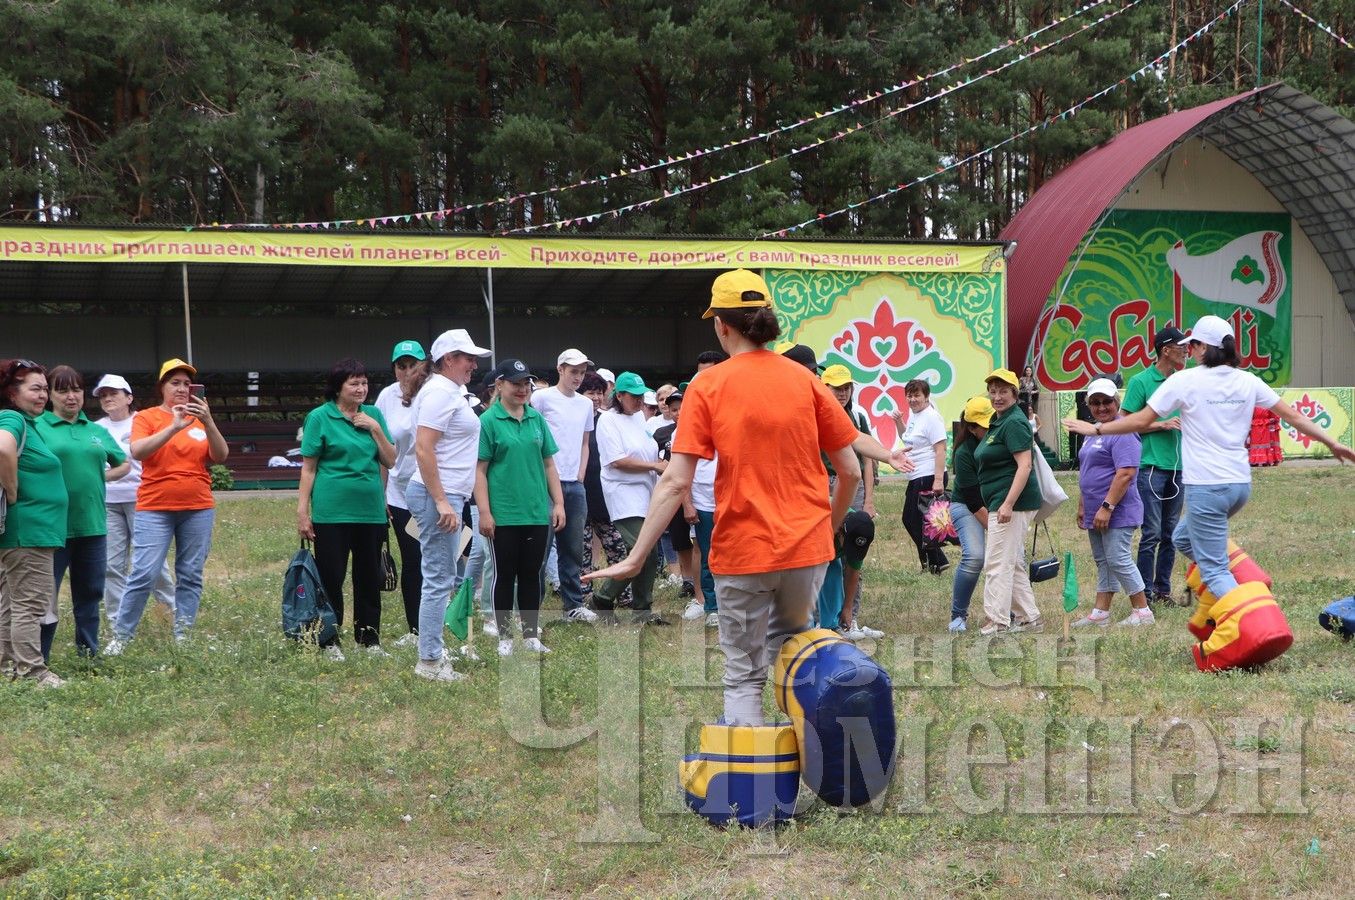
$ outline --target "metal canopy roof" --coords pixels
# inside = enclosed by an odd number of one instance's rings
[[[1198,137],[1211,142],[1258,180],[1299,224],[1323,259],[1355,321],[1355,124],[1295,88],[1280,83],[1142,123],[1082,155],[1037,191],[1003,231],[999,239],[1017,242],[1010,267],[1008,343],[1012,360],[1025,360],[1036,323],[1063,270],[1088,230],[1141,176],[1188,138]]]

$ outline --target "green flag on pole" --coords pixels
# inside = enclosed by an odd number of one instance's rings
[[[469,629],[469,622],[473,601],[474,585],[471,579],[467,578],[462,581],[460,586],[447,608],[444,618],[445,624],[459,640],[463,641],[467,640]]]
[[[1066,551],[1064,562],[1064,576],[1063,605],[1065,612],[1072,613],[1078,608],[1079,599],[1078,594],[1077,579],[1073,554]]]

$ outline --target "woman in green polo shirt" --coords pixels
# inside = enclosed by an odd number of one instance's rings
[[[55,550],[66,543],[67,496],[60,463],[35,428],[35,420],[43,411],[48,398],[46,370],[32,360],[13,360],[0,362],[0,485],[8,507],[0,542],[0,678],[29,678],[41,687],[60,687],[65,681],[47,669],[41,650],[41,623],[54,590],[53,561]]]
[[[1042,501],[1037,480],[1033,476],[1033,435],[1030,424],[1017,405],[1019,380],[1013,371],[997,368],[986,380],[989,398],[994,411],[987,434],[973,453],[979,488],[989,514],[984,566],[984,609],[987,622],[980,630],[985,635],[1008,631],[1039,631],[1044,626],[1035,600],[1024,552],[1024,541]]]
[[[325,395],[327,402],[307,415],[303,428],[301,451],[303,461],[298,495],[298,534],[315,543],[315,558],[321,581],[341,628],[343,623],[343,583],[352,555],[354,635],[356,644],[374,655],[388,655],[380,646],[380,595],[384,576],[380,554],[388,523],[381,469],[394,466],[396,451],[384,418],[377,406],[365,404],[369,385],[364,364],[348,357],[337,362],[329,373]],[[340,662],[344,657],[337,638],[326,650],[329,657]]]
[[[553,458],[558,449],[544,417],[528,404],[532,389],[532,373],[521,360],[506,359],[490,375],[499,386],[498,397],[482,415],[474,496],[480,519],[480,531],[491,542],[492,574],[491,589],[499,638],[498,651],[501,656],[511,655],[514,645],[509,625],[515,597],[521,618],[524,649],[539,653],[550,652],[539,640],[538,622],[541,597],[541,571],[545,561],[550,531],[558,531],[566,524],[563,494]]]
[[[54,589],[42,633],[43,658],[48,658],[57,623],[57,595],[68,569],[71,577],[71,595],[77,653],[94,656],[99,648],[100,605],[105,588],[107,518],[105,512],[105,483],[122,478],[130,469],[130,463],[109,431],[89,420],[83,411],[85,395],[81,374],[70,366],[60,365],[48,373],[52,409],[37,420],[37,431],[60,462],[68,499],[66,543],[54,553]]]

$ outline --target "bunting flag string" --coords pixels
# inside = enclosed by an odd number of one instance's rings
[[[1300,17],[1326,33],[1347,49],[1355,50],[1355,46],[1330,27],[1316,19],[1287,0],[1279,1]]]
[[[753,172],[780,161],[819,149],[823,145],[840,140],[949,95],[1002,72],[1078,36],[1091,29],[1132,9],[1143,0],[1131,0],[1125,6],[1104,15],[1044,45],[1036,46],[1028,52],[967,79],[956,82],[938,91],[903,106],[892,109],[876,119],[856,122],[830,135],[791,149],[781,156],[769,158],[700,182],[666,191],[661,195],[626,205],[579,216],[505,230],[500,234],[525,234],[552,228],[557,229],[592,223],[604,217],[616,218],[624,214],[649,207],[669,199],[709,188],[715,185]]]
[[[1014,47],[1025,45],[1042,34],[1111,1],[1090,0],[1083,5],[1020,38],[1010,39],[973,57],[967,57],[929,74],[904,81],[887,88],[877,90],[828,109],[818,111],[798,120],[721,144],[669,156],[652,163],[619,169],[607,174],[582,179],[566,185],[502,196],[495,199],[412,213],[361,218],[272,224],[242,223],[220,226],[228,228],[271,227],[312,229],[400,224],[416,221],[442,221],[448,216],[567,192],[678,165],[772,138],[945,76],[957,70]],[[1133,0],[1125,9],[1136,5],[1142,0]]]
[[[789,234],[836,217],[895,195],[900,192],[925,183],[941,175],[994,152],[1005,146],[1043,129],[1056,122],[1071,118],[1085,106],[1148,74],[1176,53],[1234,14],[1248,0],[1236,0],[1229,7],[1186,38],[1135,71],[1078,102],[1028,128],[961,159],[939,167],[935,171],[908,182],[900,183],[877,194],[784,228],[762,234],[760,238],[784,237]]]

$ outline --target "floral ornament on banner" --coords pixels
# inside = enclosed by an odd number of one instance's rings
[[[955,377],[954,366],[941,350],[935,337],[914,320],[896,318],[893,306],[887,299],[881,299],[870,319],[852,319],[830,342],[824,364],[846,366],[858,388],[856,398],[858,405],[864,410],[872,428],[885,447],[895,447],[900,436],[892,412],[899,411],[907,418],[909,411],[904,387],[909,380],[922,379],[931,384],[933,393],[944,393],[953,384]]]
[[[1248,0],[1236,0],[1229,7],[1183,40],[1125,77],[1042,121],[974,153],[909,182],[900,183],[877,194],[829,212],[816,214],[813,218],[779,229],[761,234],[760,238],[784,237],[788,234],[845,214],[864,206],[892,197],[900,192],[925,183],[947,172],[952,171],[995,152],[1009,144],[1042,130],[1057,122],[1069,119],[1086,106],[1152,72],[1181,49],[1197,40],[1213,28],[1233,15]]]

